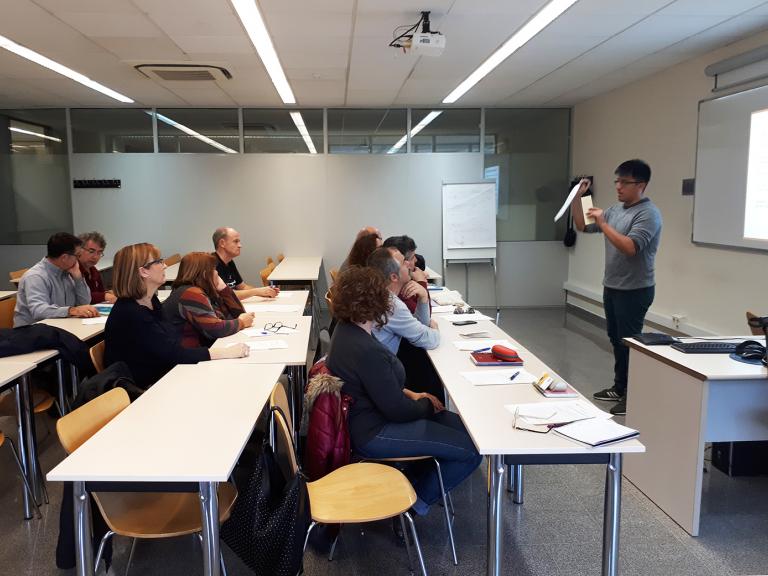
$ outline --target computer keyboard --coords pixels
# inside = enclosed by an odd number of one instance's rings
[[[693,354],[729,354],[735,351],[737,344],[738,343],[710,341],[704,341],[700,342],[693,342],[683,343],[679,342],[671,344],[671,348],[675,349],[684,353]]]

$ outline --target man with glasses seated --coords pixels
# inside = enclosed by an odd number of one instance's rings
[[[99,312],[91,304],[91,294],[81,272],[78,259],[83,241],[64,231],[51,236],[47,243],[47,256],[28,270],[20,279],[14,316],[14,327],[25,326],[44,319],[73,317],[86,318],[99,316]]]
[[[653,301],[655,292],[654,264],[662,230],[662,219],[659,210],[644,194],[651,177],[651,168],[641,160],[635,159],[624,162],[616,168],[614,182],[619,202],[604,210],[593,206],[586,215],[594,219],[594,223],[586,224],[581,205],[581,195],[589,189],[590,183],[588,179],[582,180],[580,189],[572,204],[575,226],[580,231],[590,233],[600,232],[605,236],[604,303],[608,335],[612,345],[615,359],[613,386],[597,392],[592,396],[597,400],[617,402],[610,411],[615,415],[626,415],[626,404],[629,351],[621,339],[641,333],[646,313]]]
[[[79,258],[80,270],[91,292],[91,304],[95,304],[104,302],[109,303],[114,303],[117,299],[111,291],[107,291],[103,282],[101,274],[97,268],[97,264],[103,256],[106,245],[105,237],[100,232],[91,232],[80,234],[79,238],[83,243]]]
[[[428,302],[431,314],[431,303],[428,293],[428,286],[426,274],[423,268],[418,268],[416,264],[417,263],[416,244],[412,238],[406,235],[389,237],[384,241],[383,246],[389,248],[396,248],[403,256],[406,264],[409,270],[410,277],[412,281],[405,285],[399,296],[411,312],[415,313],[419,302],[425,300]],[[414,284],[421,286],[422,290],[417,290]]]
[[[241,254],[241,241],[239,232],[233,228],[223,227],[215,230],[212,237],[217,261],[217,269],[219,276],[228,286],[234,290],[237,297],[241,300],[254,296],[258,296],[270,298],[275,298],[279,292],[279,288],[271,286],[265,287],[254,287],[244,282],[233,260]]]

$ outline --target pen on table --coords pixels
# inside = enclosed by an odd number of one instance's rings
[[[509,380],[512,381],[520,374],[520,371],[518,371],[516,372],[510,376]]]
[[[476,349],[478,350],[473,350],[472,353],[476,353],[488,351],[490,350],[490,347],[484,347],[486,348]]]

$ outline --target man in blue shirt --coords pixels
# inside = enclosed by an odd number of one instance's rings
[[[593,397],[598,400],[618,402],[610,411],[616,415],[626,414],[626,403],[629,350],[622,342],[623,338],[632,336],[641,332],[647,310],[653,302],[655,291],[655,258],[661,237],[662,219],[659,210],[644,194],[651,177],[651,169],[644,161],[635,159],[624,162],[615,171],[615,184],[619,202],[604,210],[597,207],[590,208],[586,215],[594,219],[594,223],[586,225],[581,205],[581,196],[590,186],[589,180],[582,181],[580,190],[572,204],[575,226],[580,231],[590,233],[602,233],[605,238],[604,304],[607,326],[607,332],[613,348],[615,362],[613,387],[595,393]]]

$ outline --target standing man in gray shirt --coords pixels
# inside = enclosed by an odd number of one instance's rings
[[[16,306],[14,313],[14,327],[29,325],[43,319],[72,317],[87,318],[99,316],[99,311],[91,303],[91,292],[81,273],[78,259],[82,244],[81,240],[69,233],[61,232],[51,236],[47,243],[47,256],[24,273],[19,283]]]
[[[655,258],[661,236],[662,220],[659,210],[644,194],[651,177],[651,169],[643,160],[634,159],[622,163],[615,171],[615,184],[619,202],[604,210],[593,206],[587,214],[594,219],[596,223],[586,225],[581,205],[581,196],[590,186],[589,180],[582,181],[580,190],[573,202],[572,207],[576,228],[580,231],[590,233],[602,232],[605,238],[604,307],[607,325],[607,332],[613,348],[615,362],[613,387],[597,392],[592,396],[597,400],[617,402],[610,411],[614,415],[626,415],[626,404],[629,352],[621,339],[641,333],[646,313],[653,301],[655,293]]]

